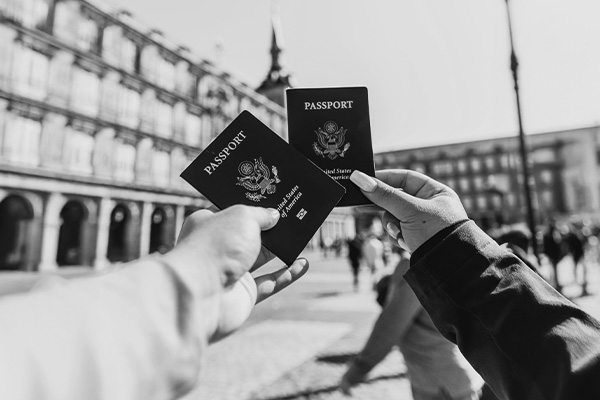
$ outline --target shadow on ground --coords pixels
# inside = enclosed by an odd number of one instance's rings
[[[324,355],[317,358],[316,359],[317,362],[329,363],[334,364],[345,364],[349,362],[350,360],[356,356],[356,354],[335,354],[331,355]]]
[[[339,390],[337,383],[336,385],[328,386],[320,388],[312,388],[308,390],[302,391],[295,393],[288,394],[284,396],[266,398],[262,400],[296,400],[309,399],[315,396],[335,392]],[[368,384],[373,383],[379,381],[383,381],[402,378],[406,377],[406,373],[402,372],[402,373],[387,375],[378,376],[371,379],[366,380],[363,384]]]

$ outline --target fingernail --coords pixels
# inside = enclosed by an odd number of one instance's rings
[[[393,237],[395,239],[397,239],[401,231],[399,227],[394,223],[392,222],[388,222],[388,223],[386,226],[386,230],[387,230],[389,235]]]
[[[356,170],[351,173],[350,180],[364,191],[369,193],[374,191],[377,185],[376,181],[371,177],[357,170]]]
[[[278,219],[280,216],[280,214],[278,210],[273,208],[268,208],[268,210],[271,214],[274,219]]]

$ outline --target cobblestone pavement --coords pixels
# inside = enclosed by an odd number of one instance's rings
[[[210,347],[199,389],[186,396],[185,400],[209,399],[226,400],[329,400],[345,398],[336,388],[349,359],[361,349],[380,310],[374,299],[370,279],[366,272],[361,274],[362,285],[357,292],[352,289],[350,269],[345,259],[324,259],[315,255],[306,257],[312,262],[309,272],[302,280],[279,295],[259,305],[246,325],[234,335]],[[411,400],[410,389],[401,353],[394,351],[372,371],[367,382],[356,387],[351,396],[355,399],[390,399]],[[565,286],[565,293],[589,312],[600,319],[600,267],[596,264],[590,266],[590,296],[579,297],[580,289],[574,282],[571,260],[566,258],[560,266],[559,278]],[[549,270],[543,268],[542,273],[546,274]]]

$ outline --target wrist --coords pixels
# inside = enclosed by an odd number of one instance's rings
[[[218,265],[206,252],[199,248],[191,249],[187,243],[183,243],[178,245],[169,252],[157,258],[168,266],[173,272],[177,274],[193,296],[198,299],[210,297],[222,291],[222,287]]]

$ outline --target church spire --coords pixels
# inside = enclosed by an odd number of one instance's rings
[[[270,52],[271,54],[271,67],[266,77],[256,91],[264,95],[273,101],[283,106],[284,104],[284,93],[286,88],[291,87],[289,74],[285,72],[282,64],[281,55],[283,51],[283,38],[279,16],[278,9],[274,6],[271,20],[272,28],[272,40]]]
[[[280,61],[280,56],[283,50],[283,37],[281,31],[281,26],[278,14],[274,12],[272,15],[272,32],[271,57],[272,61],[271,68],[270,72],[277,71],[277,72],[281,71],[282,67]]]

